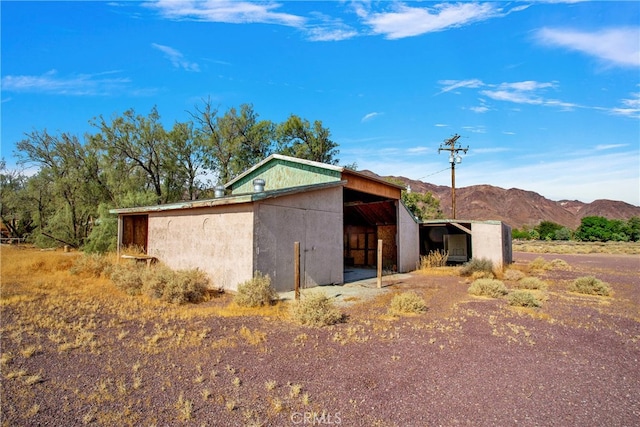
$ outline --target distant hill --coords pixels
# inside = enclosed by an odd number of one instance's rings
[[[515,188],[505,189],[489,185],[476,185],[466,187],[456,188],[457,218],[472,220],[500,220],[515,228],[521,228],[525,225],[532,226],[538,225],[542,221],[551,221],[574,230],[579,226],[582,218],[588,216],[600,216],[611,219],[628,219],[635,216],[640,217],[640,207],[620,201],[608,200],[596,200],[590,203],[586,203],[575,200],[552,201],[535,192]],[[398,176],[389,176],[380,178],[396,180],[410,186],[412,191],[419,192],[430,192],[440,200],[440,204],[445,217],[449,217],[451,212],[451,188],[447,186],[439,186]],[[378,176],[370,171],[360,171],[373,176]]]

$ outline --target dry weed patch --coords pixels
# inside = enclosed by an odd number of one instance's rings
[[[508,302],[510,306],[531,307],[540,307],[543,303],[535,297],[533,293],[523,290],[516,290],[509,293],[507,297]]]
[[[234,302],[239,306],[244,307],[258,307],[271,305],[274,301],[278,299],[278,295],[271,283],[270,277],[259,272],[256,272],[253,278],[239,285],[237,292],[234,298]]]
[[[321,292],[310,292],[304,294],[300,300],[296,301],[291,304],[291,317],[297,322],[303,325],[310,326],[325,326],[334,324],[339,322],[343,319],[343,315],[339,310],[335,308],[331,300]]]
[[[499,298],[507,294],[508,290],[502,281],[495,279],[490,279],[482,278],[474,281],[468,289],[468,293],[472,295],[481,296],[485,296],[493,298]]]
[[[413,291],[409,291],[394,295],[391,301],[389,310],[390,314],[417,314],[425,312],[427,308],[425,300]]]
[[[575,279],[569,289],[570,291],[579,293],[583,294],[603,296],[609,296],[613,293],[610,285],[592,276],[586,276]]]

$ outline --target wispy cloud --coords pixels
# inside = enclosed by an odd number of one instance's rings
[[[378,116],[382,115],[384,113],[376,112],[371,112],[362,117],[361,122],[366,122],[371,120]]]
[[[131,82],[130,78],[122,77],[108,77],[119,73],[115,71],[93,74],[76,74],[65,76],[59,76],[56,70],[51,70],[41,75],[9,75],[2,78],[2,90],[8,92],[39,93],[61,95],[84,96],[106,96],[116,94],[128,89]]]
[[[481,80],[475,79],[469,79],[465,80],[442,80],[437,83],[443,86],[440,92],[439,91],[436,95],[447,92],[453,91],[462,88],[477,88],[482,86],[485,84]]]
[[[600,144],[595,147],[595,150],[600,151],[604,150],[608,150],[618,148],[625,147],[629,145],[627,144]]]
[[[200,71],[199,65],[195,62],[191,62],[185,59],[183,54],[177,50],[171,47],[164,45],[152,43],[152,47],[164,53],[166,58],[170,60],[174,67],[183,69],[187,71],[191,71],[198,72]]]
[[[306,21],[304,17],[276,11],[282,5],[275,3],[260,3],[245,1],[237,1],[221,0],[217,1],[173,0],[160,0],[155,2],[147,3],[145,6],[158,10],[161,15],[169,19],[232,23],[264,23],[298,27],[303,26]]]
[[[630,94],[633,98],[623,99],[621,101],[622,106],[613,108],[609,110],[610,113],[616,115],[624,116],[632,118],[640,118],[640,92]]]
[[[554,47],[559,47],[583,53],[596,58],[611,66],[640,67],[640,27],[625,27],[623,28],[612,28],[591,32],[562,28],[543,28],[536,32],[536,40],[542,44]]]
[[[443,87],[436,95],[461,89],[480,89],[479,94],[485,97],[498,101],[509,102],[519,104],[540,105],[565,109],[570,109],[580,107],[579,105],[551,98],[547,98],[543,93],[550,89],[557,89],[559,83],[555,82],[521,81],[519,82],[505,82],[497,84],[489,84],[477,79],[470,79],[466,80],[443,80],[439,82]],[[480,113],[484,112],[488,110],[485,101],[481,98],[481,105],[474,107],[468,107],[473,111]]]
[[[411,7],[401,3],[392,3],[389,11],[381,12],[371,12],[363,6],[357,7],[357,13],[366,25],[370,26],[374,33],[383,35],[389,39],[399,39],[466,25],[501,15],[503,12],[492,3],[470,3],[466,2],[451,4],[444,3],[429,7]]]

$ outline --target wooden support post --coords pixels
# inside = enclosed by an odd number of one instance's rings
[[[379,238],[377,248],[377,288],[381,288],[382,286],[382,256],[383,240]]]
[[[300,242],[294,242],[294,292],[296,301],[300,299]]]

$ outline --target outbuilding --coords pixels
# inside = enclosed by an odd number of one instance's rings
[[[382,240],[382,261],[385,269],[401,272],[414,270],[420,254],[419,224],[401,201],[401,186],[347,168],[273,154],[225,185],[225,191],[218,189],[215,198],[153,206],[117,209],[111,211],[118,214],[118,252],[123,252],[127,246],[137,246],[149,257],[155,258],[174,269],[198,268],[208,274],[214,286],[232,290],[258,272],[269,275],[277,291],[288,291],[294,288],[294,243],[299,242],[302,287],[344,283],[344,268],[372,267],[377,264],[377,241]]]
[[[444,220],[430,220],[420,223],[420,248],[421,255],[426,255],[432,251],[447,251],[449,263],[463,263],[468,261],[472,258],[482,258],[491,260],[494,266],[500,269],[506,265],[512,263],[512,242],[511,227],[500,221],[455,220],[448,219]]]

